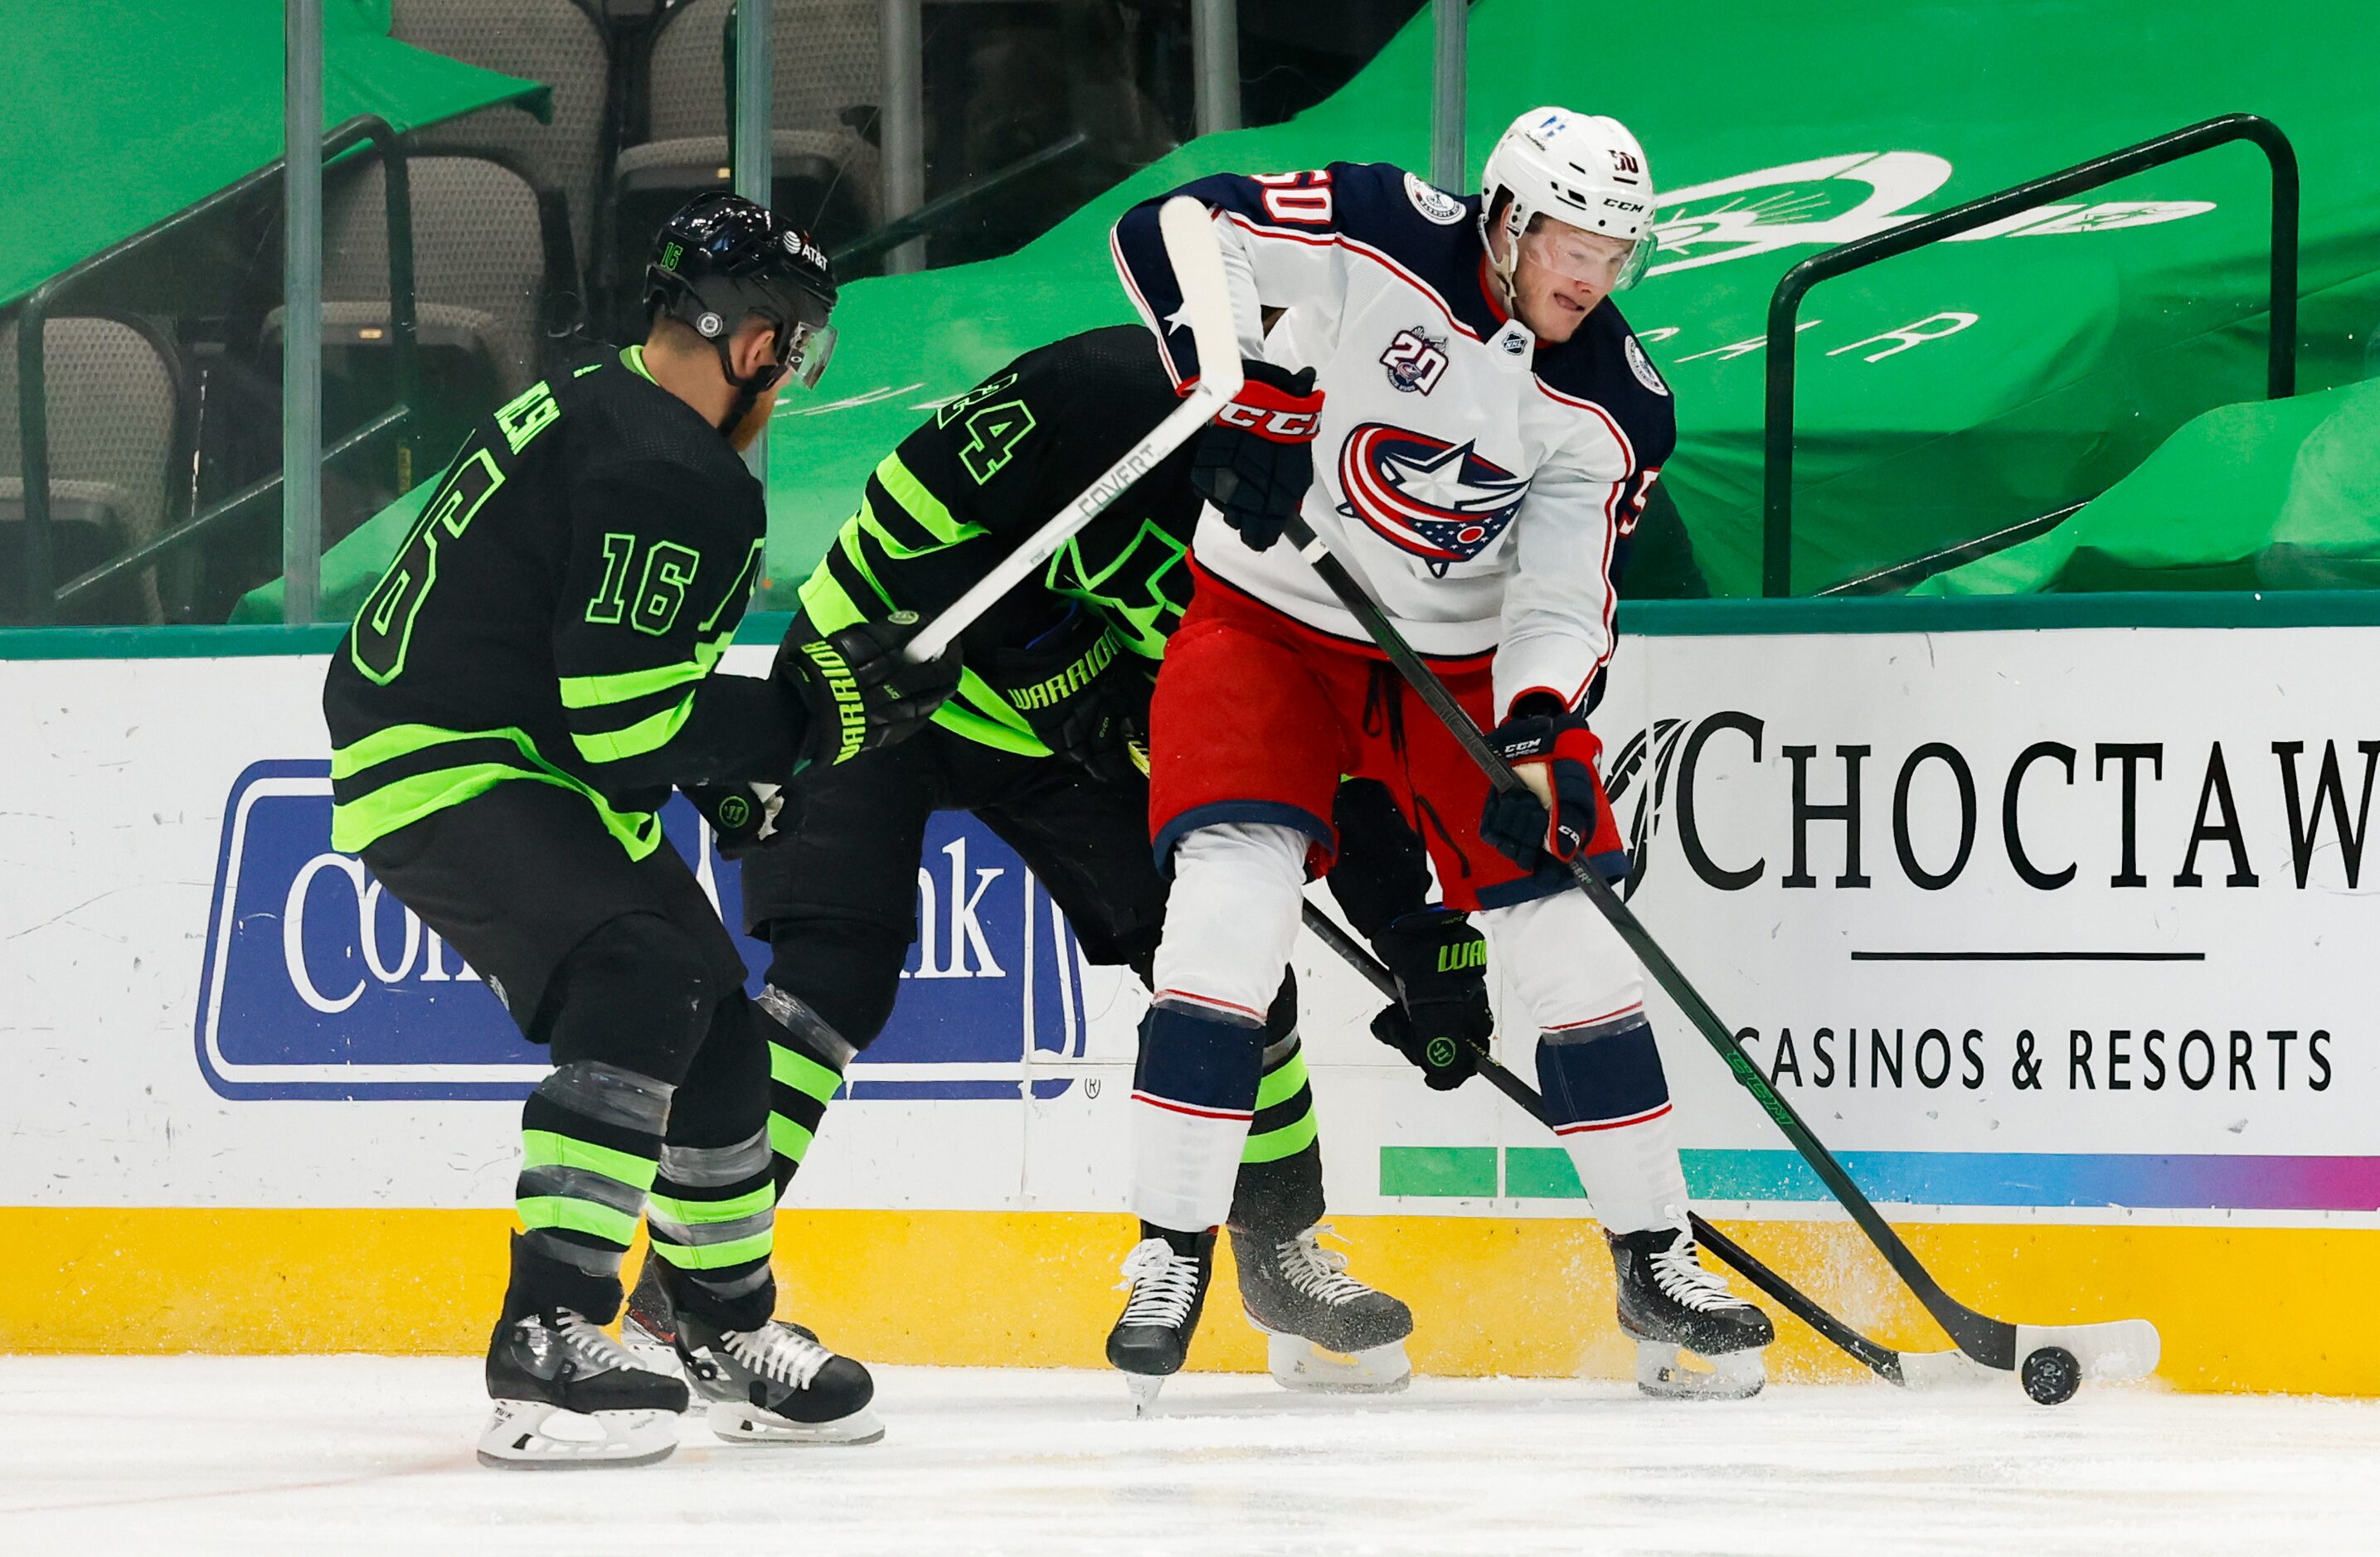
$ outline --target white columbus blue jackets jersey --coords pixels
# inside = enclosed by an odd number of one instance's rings
[[[1214,211],[1244,354],[1292,369],[1312,366],[1325,396],[1304,516],[1423,655],[1444,658],[1493,653],[1498,714],[1531,690],[1591,708],[1612,649],[1615,585],[1627,543],[1676,435],[1670,393],[1614,304],[1605,300],[1565,344],[1543,346],[1494,299],[1478,228],[1478,199],[1456,198],[1392,165],[1341,163],[1318,171],[1270,175],[1214,175],[1133,208],[1117,223],[1111,242],[1126,290],[1158,338],[1178,388],[1186,389],[1199,369],[1156,218],[1163,199],[1188,194]],[[1361,643],[1365,634],[1289,544],[1253,551],[1209,509],[1196,533],[1193,554],[1207,572],[1312,627]],[[1288,310],[1268,337],[1259,325],[1259,308]]]

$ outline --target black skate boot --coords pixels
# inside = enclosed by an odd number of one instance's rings
[[[674,1306],[660,1272],[662,1261],[650,1254],[643,1263],[637,1285],[627,1298],[621,1323],[621,1341],[644,1368],[673,1377],[684,1378],[675,1346],[677,1322]],[[700,1403],[690,1396],[688,1411],[698,1409]]]
[[[1761,1350],[1776,1339],[1772,1322],[1758,1309],[1732,1296],[1721,1278],[1703,1267],[1691,1232],[1682,1221],[1662,1227],[1609,1237],[1618,1279],[1618,1315],[1621,1327],[1637,1345],[1636,1381],[1645,1394],[1668,1399],[1744,1399],[1758,1393],[1766,1379]],[[1708,1371],[1683,1367],[1679,1353],[1692,1351],[1711,1365]]]
[[[1127,1374],[1135,1416],[1147,1414],[1166,1378],[1182,1369],[1200,1316],[1212,1269],[1214,1233],[1160,1233],[1143,1225],[1148,1235],[1129,1252],[1123,1265],[1118,1289],[1131,1292],[1125,1307],[1108,1338],[1106,1353],[1111,1364]]]
[[[1345,1274],[1346,1254],[1318,1247],[1318,1237],[1333,1231],[1327,1222],[1284,1238],[1231,1228],[1244,1309],[1251,1324],[1269,1336],[1269,1368],[1278,1382],[1290,1389],[1360,1393],[1390,1393],[1405,1388],[1412,1372],[1402,1344],[1413,1329],[1412,1312],[1403,1302]]]
[[[688,1392],[683,1380],[652,1370],[586,1317],[572,1309],[557,1307],[499,1322],[486,1358],[486,1381],[495,1411],[478,1445],[481,1464],[503,1468],[552,1468],[652,1463],[669,1457],[678,1443],[674,1418],[686,1408]]]
[[[719,1437],[733,1442],[848,1445],[874,1442],[885,1436],[882,1423],[868,1408],[873,1394],[873,1380],[861,1363],[831,1351],[805,1328],[773,1321],[757,1331],[727,1331],[688,1311],[675,1313],[675,1350],[690,1385],[709,1404],[709,1423]]]

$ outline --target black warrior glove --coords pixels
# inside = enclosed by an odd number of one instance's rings
[[[840,764],[866,752],[903,740],[921,730],[957,686],[961,673],[960,648],[954,641],[938,659],[913,665],[899,651],[919,624],[916,612],[896,611],[881,622],[860,622],[822,635],[814,629],[807,611],[797,614],[779,649],[772,673],[781,684],[800,700],[808,715],[794,771]]]
[[[727,860],[736,860],[785,836],[788,829],[777,826],[783,803],[783,788],[774,783],[748,782],[682,787],[682,791],[711,827],[720,854]]]
[[[1243,388],[1200,435],[1189,480],[1253,549],[1264,550],[1280,538],[1286,518],[1297,509],[1312,479],[1311,445],[1317,432],[1324,395],[1314,388],[1314,369],[1305,368],[1293,374],[1263,361],[1247,361]]]
[[[1489,793],[1479,827],[1482,838],[1524,868],[1535,872],[1553,863],[1570,860],[1595,844],[1602,813],[1596,777],[1602,748],[1582,712],[1565,708],[1556,713],[1515,713],[1488,734],[1488,742],[1525,780],[1535,772],[1544,779],[1553,802],[1550,810],[1531,792]]]
[[[1153,682],[1137,658],[1123,650],[1120,640],[1099,614],[1076,605],[1063,622],[1025,648],[995,650],[978,673],[1020,715],[1053,755],[1076,762],[1100,783],[1121,783],[1136,772],[1128,742],[1146,727]]]
[[[1493,1019],[1485,985],[1486,948],[1484,935],[1460,912],[1436,906],[1399,917],[1376,939],[1375,947],[1395,976],[1402,1002],[1383,1008],[1371,1023],[1373,1034],[1420,1068],[1430,1089],[1451,1092],[1475,1074],[1478,1050],[1493,1034]]]

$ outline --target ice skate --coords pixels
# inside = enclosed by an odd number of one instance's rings
[[[1293,1390],[1354,1393],[1391,1393],[1407,1387],[1413,1371],[1402,1343],[1414,1329],[1411,1311],[1403,1302],[1345,1273],[1346,1254],[1318,1247],[1318,1237],[1333,1231],[1326,1222],[1283,1239],[1232,1228],[1232,1237],[1244,1308],[1250,1323],[1268,1336],[1268,1366],[1278,1383]]]
[[[1696,1244],[1683,1221],[1628,1235],[1609,1235],[1618,1279],[1618,1311],[1621,1327],[1636,1344],[1636,1382],[1645,1395],[1667,1399],[1744,1399],[1757,1394],[1766,1381],[1762,1350],[1775,1340],[1774,1326],[1764,1311],[1734,1297],[1720,1277],[1702,1267]],[[1707,1369],[1686,1366],[1686,1352],[1708,1363]]]
[[[478,1442],[478,1457],[483,1465],[503,1468],[561,1468],[650,1464],[668,1457],[677,1446],[676,1416],[685,1409],[688,1394],[684,1381],[644,1367],[638,1358],[584,1316],[570,1309],[554,1309],[500,1322],[491,1343],[485,1371],[495,1411]]]
[[[831,1351],[806,1328],[774,1321],[755,1331],[725,1331],[690,1312],[676,1313],[674,1347],[691,1387],[708,1403],[709,1424],[717,1435],[729,1442],[849,1445],[875,1442],[884,1436],[883,1424],[869,1408],[874,1382],[863,1364]]]
[[[649,1255],[642,1267],[637,1285],[627,1298],[621,1322],[621,1342],[643,1367],[671,1377],[685,1378],[675,1346],[676,1320],[674,1307],[661,1274],[661,1261]],[[700,1403],[690,1392],[688,1412],[698,1409]]]
[[[1135,1416],[1145,1415],[1153,1405],[1164,1379],[1181,1370],[1200,1315],[1212,1268],[1213,1232],[1198,1235],[1195,1253],[1184,1253],[1162,1237],[1147,1237],[1134,1247],[1123,1263],[1118,1290],[1129,1290],[1130,1297],[1106,1344],[1110,1363],[1128,1375]]]

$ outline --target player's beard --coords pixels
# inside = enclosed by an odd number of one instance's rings
[[[776,395],[771,392],[762,393],[741,419],[727,434],[731,446],[739,453],[746,452],[764,429],[772,412]]]

